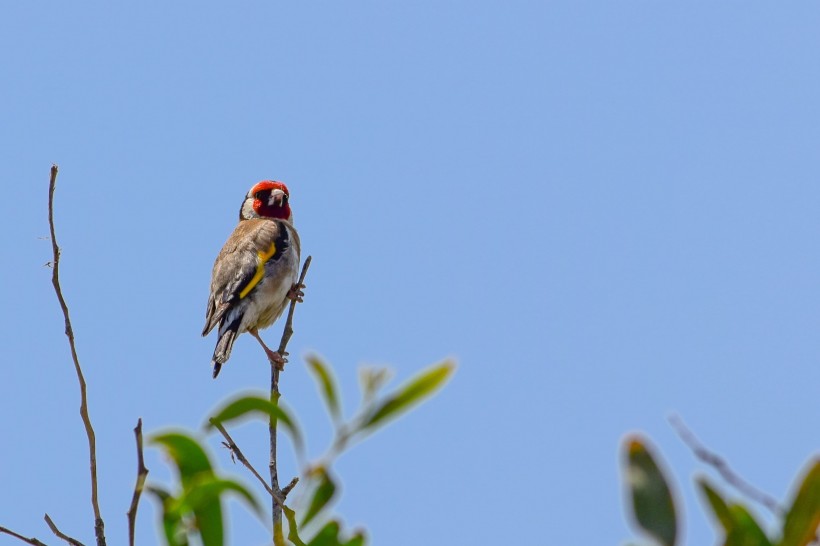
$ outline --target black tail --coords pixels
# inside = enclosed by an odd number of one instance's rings
[[[237,336],[240,321],[234,321],[234,323],[221,330],[219,336],[213,355],[212,363],[213,365],[213,378],[216,378],[220,371],[223,364],[229,359],[233,344]]]

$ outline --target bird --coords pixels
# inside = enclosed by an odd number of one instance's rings
[[[300,238],[293,224],[289,190],[284,183],[272,180],[264,180],[255,184],[246,195],[240,208],[239,222],[219,253],[214,263],[206,312],[206,321],[201,335],[206,336],[218,325],[218,336],[212,359],[213,378],[217,377],[223,364],[229,359],[234,342],[241,333],[248,332],[259,342],[271,363],[281,369],[286,361],[285,356],[267,347],[257,331],[273,324],[292,300],[302,301],[304,285],[297,285],[300,260]]]

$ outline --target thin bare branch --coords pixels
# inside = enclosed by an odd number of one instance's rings
[[[46,522],[54,534],[59,538],[67,542],[72,546],[85,546],[84,544],[77,540],[61,532],[56,526],[49,516],[45,514],[44,518]]]
[[[277,498],[285,498],[283,492],[279,486],[277,464],[277,419],[271,415],[269,422],[270,448],[270,460],[269,464],[270,478],[270,486],[272,498],[272,508],[273,538],[275,546],[284,546],[285,542],[282,527],[283,512],[281,505],[277,502]],[[278,353],[285,357],[287,345],[293,333],[292,323],[297,300],[293,299],[290,303],[287,318],[280,343]],[[280,397],[279,386],[279,369],[271,362],[271,384],[270,401],[277,405]],[[308,256],[303,265],[297,286],[302,287],[313,256]]]
[[[287,319],[278,350],[279,354],[284,356],[288,343],[294,332],[292,326],[294,313],[297,301],[295,300],[291,300],[289,307]],[[302,287],[309,267],[312,260],[312,256],[308,256],[305,261],[297,285]]]
[[[46,546],[44,543],[35,538],[29,538],[19,534],[7,528],[0,526],[0,533],[6,534],[18,539],[26,543],[36,546]]]
[[[80,413],[87,435],[89,447],[91,482],[91,500],[95,518],[95,533],[97,546],[105,546],[104,525],[99,506],[97,491],[96,444],[95,435],[88,412],[86,384],[76,350],[74,334],[69,315],[69,311],[61,289],[59,277],[60,249],[57,242],[53,214],[53,204],[58,168],[55,163],[51,168],[48,203],[48,215],[53,254],[52,267],[52,281],[65,321],[65,333],[68,338],[72,357],[80,389],[81,400]]]
[[[265,489],[274,499],[280,505],[284,504],[284,499],[278,497],[264,479],[247,459],[223,425],[212,418],[208,421],[222,434],[226,441],[224,444],[231,452],[232,456],[239,460],[256,478],[262,484]]]
[[[137,449],[137,477],[130,507],[127,513],[129,534],[129,542],[130,546],[134,546],[135,542],[135,525],[138,506],[141,494],[143,490],[146,478],[149,472],[144,464],[143,447],[142,424],[141,418],[139,418],[137,425],[134,430]]]
[[[775,498],[758,489],[735,473],[723,458],[708,449],[704,445],[684,423],[678,415],[670,415],[669,421],[681,439],[690,449],[698,459],[715,469],[724,480],[746,497],[764,506],[774,514],[781,517],[785,514],[785,510]]]

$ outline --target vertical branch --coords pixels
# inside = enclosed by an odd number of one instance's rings
[[[278,479],[277,460],[277,419],[271,416],[269,422],[270,448],[270,461],[269,465],[272,496],[272,510],[273,540],[275,546],[284,546],[284,539],[282,529],[282,509],[274,498],[277,496],[281,496],[281,492]],[[274,363],[271,363],[271,390],[270,399],[272,403],[277,404],[280,397],[278,385],[279,379],[279,370]]]
[[[284,356],[287,345],[294,332],[292,327],[294,310],[297,302],[296,300],[292,300],[289,307],[288,315],[278,351],[280,355]],[[304,282],[307,272],[312,260],[312,256],[308,256],[304,263],[297,286],[302,287],[304,286]]]
[[[129,534],[129,545],[134,546],[135,542],[135,524],[138,506],[141,494],[143,490],[148,471],[144,464],[142,428],[142,422],[140,417],[134,431],[136,440],[138,465],[137,468],[137,478],[133,495],[130,507],[127,513]]]
[[[84,424],[89,446],[91,485],[91,499],[95,520],[95,533],[97,546],[105,546],[104,525],[99,506],[97,491],[96,444],[94,431],[89,417],[86,390],[86,384],[76,351],[74,335],[69,315],[69,311],[61,290],[59,278],[59,269],[60,251],[56,238],[53,215],[53,201],[58,168],[55,163],[51,168],[48,203],[48,215],[53,254],[52,269],[52,282],[64,316],[65,324],[65,333],[68,338],[72,357],[80,389],[81,400],[80,414]]]
[[[270,461],[269,465],[272,495],[272,510],[273,538],[275,546],[285,545],[282,527],[282,521],[283,513],[282,508],[275,498],[284,498],[284,494],[279,485],[277,465],[277,421],[272,415],[269,421],[270,447]],[[285,326],[278,350],[279,355],[285,356],[287,345],[293,333],[292,325],[294,312],[297,301],[293,299],[290,303]],[[279,376],[280,370],[271,362],[271,386],[270,401],[277,405],[280,397],[279,386]],[[297,286],[302,287],[313,256],[308,256],[303,266]]]

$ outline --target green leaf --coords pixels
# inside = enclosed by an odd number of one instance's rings
[[[293,418],[282,408],[277,404],[272,403],[267,397],[259,395],[249,395],[240,397],[227,403],[212,419],[222,424],[256,413],[260,413],[275,419],[286,427],[292,438],[297,451],[302,452],[304,447],[301,433]],[[212,428],[214,424],[208,423],[206,428]]]
[[[726,538],[724,544],[726,546],[771,546],[768,538],[757,522],[744,506],[737,504],[728,504],[708,483],[705,478],[699,478],[697,482],[707,499],[715,516],[725,531]]]
[[[288,539],[296,546],[306,546],[299,536],[298,533],[298,529],[295,512],[287,506],[283,506],[283,511],[288,522]]]
[[[327,504],[331,500],[335,493],[336,489],[336,485],[330,477],[325,468],[321,467],[311,472],[313,480],[319,480],[315,488],[308,508],[302,522],[303,526],[307,525]]]
[[[190,494],[195,493],[198,483],[214,478],[212,467],[206,453],[196,440],[187,435],[180,433],[169,433],[153,436],[150,443],[162,445],[173,460],[178,468],[183,488],[183,494],[179,501],[193,512],[194,520],[201,537],[204,546],[222,546],[224,541],[224,531],[221,505],[219,496],[208,498],[194,507],[190,505]]]
[[[260,504],[246,488],[234,480],[218,478],[214,476],[199,480],[191,486],[184,499],[187,505],[193,512],[205,545],[212,544],[222,544],[221,508],[223,494],[230,492],[237,493],[249,503],[258,517],[263,518],[264,512]],[[218,526],[212,519],[220,522]]]
[[[307,361],[309,368],[313,373],[318,383],[325,402],[334,421],[338,421],[341,416],[340,402],[335,381],[329,367],[315,355],[307,356]]]
[[[728,533],[734,526],[735,522],[729,507],[720,495],[710,486],[705,478],[699,478],[697,482],[711,507],[713,513],[723,528]]]
[[[338,522],[334,520],[327,523],[308,544],[308,546],[341,546],[338,536],[340,526]]]
[[[197,441],[184,433],[168,433],[153,436],[149,439],[149,443],[162,445],[176,465],[179,472],[183,487],[187,487],[190,481],[202,473],[212,474],[212,467],[207,455]]]
[[[742,505],[736,504],[732,504],[729,508],[733,522],[733,528],[728,532],[726,537],[725,546],[772,546],[764,532],[751,514]]]
[[[806,474],[795,496],[791,507],[787,513],[784,523],[783,536],[780,546],[805,546],[813,540],[820,524],[820,460],[816,459],[811,463],[811,467]]]
[[[224,542],[224,526],[222,512],[221,498],[217,496],[209,499],[204,499],[197,507],[193,508],[194,520],[198,531],[202,540],[203,546],[223,546]]]
[[[366,418],[360,427],[361,430],[372,428],[390,418],[394,418],[438,389],[453,373],[455,366],[454,361],[446,361],[443,363],[435,366],[418,375],[376,404],[376,405]]]
[[[674,503],[671,492],[666,479],[647,448],[643,440],[634,437],[626,440],[627,458],[626,481],[631,494],[634,517],[641,528],[665,546],[674,546],[676,542],[677,530],[677,523]]]
[[[231,492],[237,493],[246,500],[248,504],[252,507],[258,516],[263,516],[264,514],[262,507],[255,497],[242,484],[230,479],[224,479],[213,476],[197,481],[186,494],[186,503],[193,509],[203,506],[221,497],[224,493]]]
[[[358,531],[350,539],[341,546],[364,546],[365,537],[364,532]]]
[[[167,546],[188,546],[188,542],[182,524],[182,519],[179,511],[175,506],[178,501],[162,488],[155,486],[149,486],[144,489],[149,493],[156,497],[162,509],[162,524]]]

